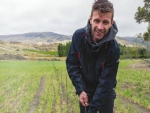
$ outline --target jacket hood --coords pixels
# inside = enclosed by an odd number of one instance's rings
[[[87,24],[85,31],[86,29],[86,40],[90,46],[92,50],[96,51],[94,50],[98,51],[103,43],[108,42],[106,41],[110,41],[114,39],[118,31],[118,30],[115,20],[113,24],[106,35],[101,39],[103,40],[101,40],[97,43],[92,41],[92,38],[90,33],[91,31],[91,25],[89,20]]]

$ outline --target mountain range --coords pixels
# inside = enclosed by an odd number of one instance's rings
[[[60,43],[58,42],[62,43],[64,42],[65,44],[65,41],[71,40],[71,36],[63,35],[51,32],[33,32],[31,33],[20,34],[10,35],[0,35],[0,40],[8,42],[20,42],[26,44],[45,44],[48,45],[46,44],[58,43],[56,42]]]
[[[60,59],[59,57],[57,58],[57,56],[45,53],[43,52],[56,52],[58,48],[58,44],[61,43],[65,44],[67,42],[71,41],[72,37],[71,35],[64,35],[56,33],[50,32],[33,32],[31,33],[20,34],[10,35],[0,35],[0,60],[22,60],[26,59],[35,60],[55,60],[52,58],[59,59]],[[141,47],[145,47],[146,44],[141,41],[143,40],[133,37],[122,37],[116,36],[115,38],[118,42],[119,44],[132,47],[137,47],[135,46]]]
[[[0,39],[1,41],[12,42],[20,42],[24,44],[32,44],[43,45],[41,44],[47,45],[55,43],[65,43],[69,41],[71,41],[71,37],[73,36],[69,35],[64,35],[52,32],[33,32],[29,33],[20,34],[8,35],[0,35]],[[141,40],[141,39],[133,37],[122,37],[116,36],[116,40],[122,45],[130,46],[130,47],[138,45],[138,46],[142,46],[142,47],[146,45],[146,43]]]

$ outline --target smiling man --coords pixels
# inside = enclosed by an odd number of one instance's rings
[[[99,11],[97,10],[95,10],[90,18],[90,24],[92,25],[91,32],[91,36],[94,42],[96,42],[102,39],[107,33],[109,29],[112,25],[113,24],[113,20],[110,18],[112,18],[112,14],[111,12],[103,13],[99,13]]]
[[[116,97],[115,89],[117,81],[116,82],[116,78],[118,67],[119,62],[120,50],[118,44],[115,39],[115,37],[118,31],[115,21],[113,20],[114,12],[113,5],[110,1],[106,0],[95,0],[93,5],[92,8],[91,15],[89,19],[86,27],[76,30],[72,38],[72,42],[66,61],[66,63],[68,74],[76,90],[76,94],[78,94],[79,95],[80,113],[113,113],[114,101]]]

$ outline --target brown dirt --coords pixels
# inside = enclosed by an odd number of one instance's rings
[[[33,47],[39,50],[46,51],[56,51],[59,44],[58,43],[55,43],[47,45],[43,44],[39,45],[37,44],[33,45]]]
[[[20,55],[7,54],[2,54],[4,55],[0,55],[0,60],[25,60],[27,59],[22,56]]]
[[[43,93],[45,84],[45,76],[43,76],[40,81],[40,83],[37,91],[32,101],[31,102],[28,110],[27,113],[34,113],[34,112],[37,108],[39,104],[40,98]]]
[[[54,81],[51,75],[51,79],[53,86],[54,98],[52,105],[52,109],[51,113],[56,113],[56,101],[54,101],[56,97],[56,95],[55,86],[53,81]]]
[[[117,95],[117,98],[119,98],[123,101],[126,106],[132,105],[136,112],[137,111],[139,113],[150,113],[150,109],[148,109],[144,107],[137,103],[135,103],[128,99],[121,96],[122,95]]]
[[[138,84],[131,84],[128,82],[124,82],[123,87],[125,89],[130,88],[131,89],[135,89],[137,85]]]
[[[128,66],[128,68],[150,68],[150,61],[148,60],[142,60],[139,62],[135,63]]]
[[[46,96],[46,100],[43,105],[42,109],[42,113],[46,113],[44,112],[47,106],[47,99],[49,95],[50,90],[49,89],[48,87],[48,92]]]
[[[60,108],[61,106],[63,111],[63,107],[61,105],[64,101],[66,104],[67,109],[67,113],[76,113],[72,103],[73,103],[69,97],[67,93],[67,89],[66,89],[64,84],[62,83],[60,83],[61,93]]]

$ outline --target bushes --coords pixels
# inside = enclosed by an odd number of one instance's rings
[[[147,58],[147,51],[145,48],[137,47],[127,47],[124,45],[119,44],[120,48],[120,58],[123,59],[138,58]],[[65,45],[63,44],[59,44],[58,47],[58,56],[61,57],[67,56],[68,52],[70,48],[71,42],[66,43]],[[150,51],[148,51],[149,56],[148,57],[149,59],[150,57]]]
[[[61,44],[61,42],[58,46],[58,56],[61,57],[67,56],[68,52],[70,48],[71,42],[69,42],[65,44]]]
[[[145,48],[133,47],[126,47],[125,45],[123,46],[119,44],[120,48],[120,58],[123,59],[137,58],[147,58],[147,52]],[[148,51],[149,52],[150,54],[150,51]],[[150,57],[149,55],[148,58]]]

